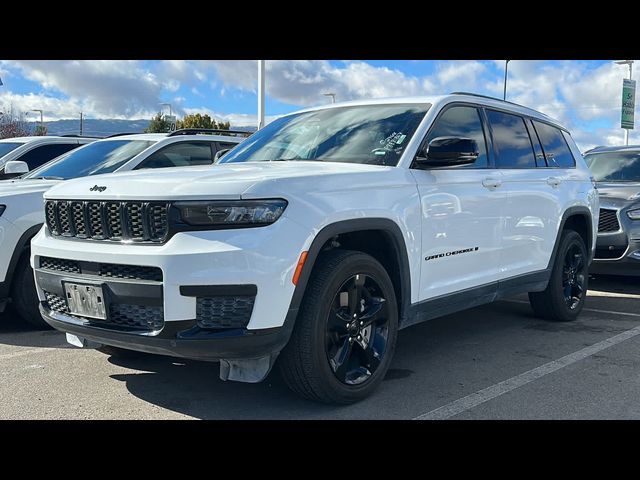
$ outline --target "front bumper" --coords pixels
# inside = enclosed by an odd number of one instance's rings
[[[208,361],[236,359],[252,359],[270,356],[281,351],[289,339],[291,325],[280,328],[250,331],[245,329],[211,332],[200,329],[193,320],[167,322],[162,330],[151,335],[122,332],[90,325],[86,321],[50,310],[44,302],[39,305],[42,316],[52,327],[96,343],[155,354]]]
[[[594,274],[622,275],[629,276],[640,276],[640,234],[636,237],[635,233],[632,237],[623,231],[619,233],[611,235],[599,235],[597,241],[596,257],[593,262],[589,271]]]

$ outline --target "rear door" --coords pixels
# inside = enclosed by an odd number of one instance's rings
[[[548,168],[546,159],[533,124],[528,118],[509,112],[490,109],[486,109],[496,156],[496,166],[502,173],[507,198],[504,211],[505,216],[502,243],[502,253],[500,261],[502,272],[501,277],[505,279],[546,269],[554,243],[558,224],[562,213],[562,206],[559,199],[561,180],[556,178],[556,170]]]

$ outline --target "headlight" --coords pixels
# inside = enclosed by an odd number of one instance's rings
[[[0,217],[1,217],[6,208],[6,206],[4,205],[0,205]]]
[[[640,220],[640,209],[635,209],[627,212],[627,215],[630,219],[635,220]]]
[[[227,201],[193,201],[177,202],[173,205],[179,210],[181,222],[196,227],[230,228],[239,227],[255,227],[268,225],[274,223],[283,213],[288,203],[282,199],[271,199],[267,200]]]

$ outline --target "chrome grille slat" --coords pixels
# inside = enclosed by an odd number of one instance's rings
[[[45,219],[49,232],[54,236],[73,237],[83,239],[120,241],[129,240],[138,243],[161,243],[165,241],[169,230],[169,204],[160,202],[120,201],[47,200],[45,206]]]

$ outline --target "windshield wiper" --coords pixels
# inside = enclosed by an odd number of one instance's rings
[[[63,177],[55,176],[37,176],[35,177],[30,178],[32,179],[36,179],[51,180],[64,180],[64,178]]]

